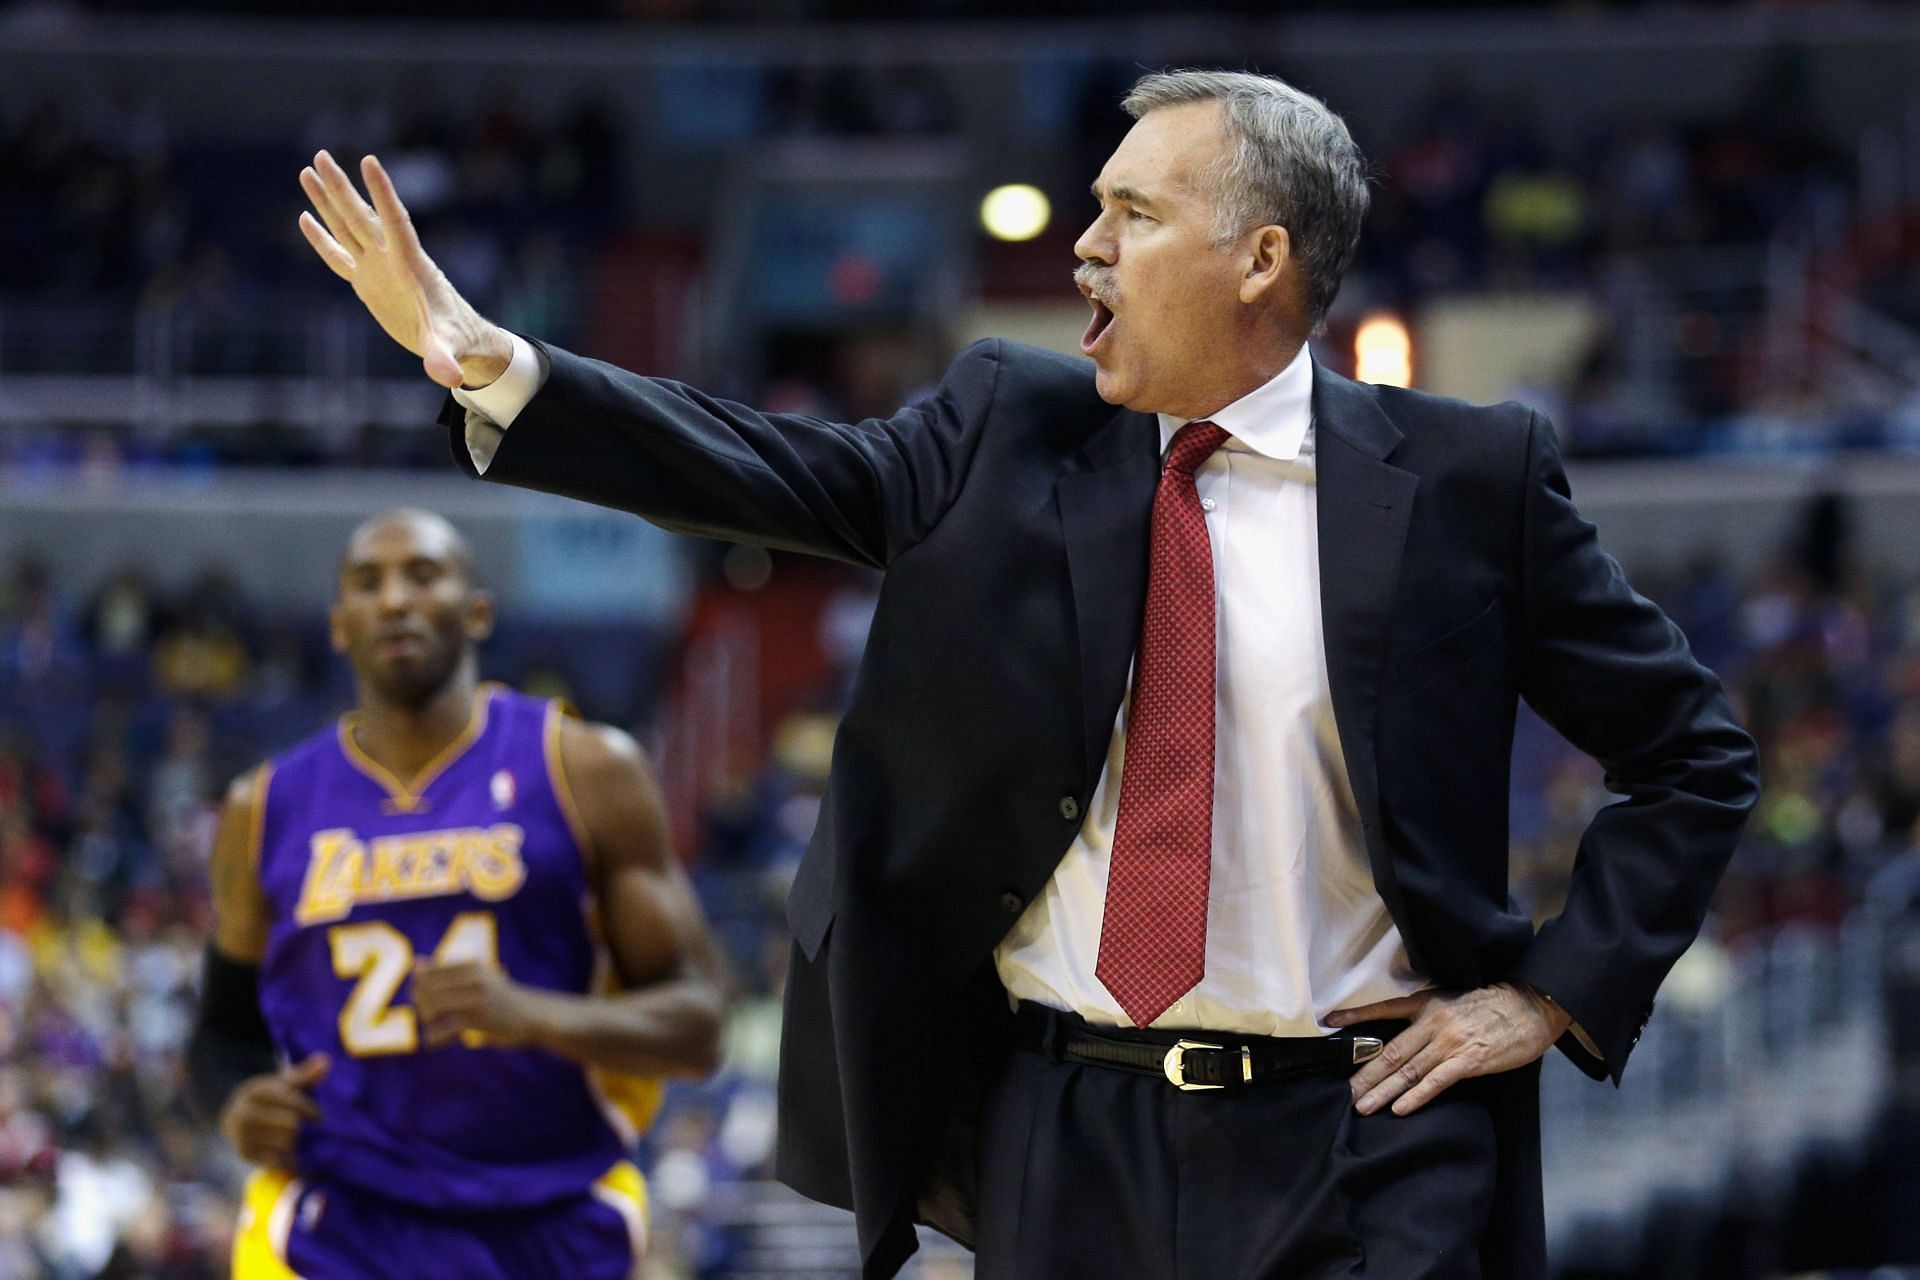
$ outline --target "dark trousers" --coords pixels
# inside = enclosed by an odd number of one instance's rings
[[[1105,1067],[1053,1061],[1039,1053],[1012,1048],[988,1079],[978,1133],[979,1191],[976,1279],[981,1280],[1300,1280],[1335,1276],[1399,1280],[1529,1280],[1545,1274],[1538,1168],[1537,1068],[1462,1082],[1408,1117],[1355,1113],[1345,1073],[1280,1078],[1231,1093],[1179,1092],[1162,1079]]]

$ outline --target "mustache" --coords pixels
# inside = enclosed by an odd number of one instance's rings
[[[1109,269],[1094,263],[1082,263],[1074,272],[1073,276],[1076,286],[1083,288],[1097,301],[1111,309],[1118,296],[1118,290],[1114,283]]]

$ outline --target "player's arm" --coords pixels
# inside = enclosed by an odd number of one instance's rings
[[[560,754],[589,847],[585,851],[591,889],[621,989],[604,995],[560,992],[517,984],[496,967],[475,962],[416,964],[412,995],[429,1046],[444,1045],[464,1031],[478,1031],[497,1044],[535,1044],[587,1065],[639,1076],[704,1076],[718,1065],[725,1002],[720,964],[702,913],[671,848],[660,792],[638,746],[624,732],[567,718],[561,725]]]
[[[281,1069],[259,1004],[258,977],[271,921],[258,876],[258,835],[269,771],[263,767],[239,778],[230,787],[216,831],[210,866],[215,933],[206,951],[200,1010],[187,1052],[188,1094],[204,1116],[217,1117],[220,1129],[243,1157],[256,1164],[290,1168],[300,1126],[320,1116],[308,1091],[327,1071],[327,1058],[318,1054],[293,1067]]]

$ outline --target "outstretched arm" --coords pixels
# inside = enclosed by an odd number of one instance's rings
[[[998,375],[998,345],[979,343],[956,361],[932,398],[889,417],[845,425],[803,415],[764,414],[668,380],[648,378],[535,341],[545,374],[485,464],[485,479],[551,492],[638,514],[669,529],[883,566],[924,537],[957,497],[986,418]],[[427,255],[383,167],[370,155],[360,164],[369,198],[363,198],[345,171],[323,150],[300,180],[319,217],[302,212],[300,229],[326,266],[351,285],[374,319],[444,387],[486,388],[510,366],[512,338],[470,306]],[[449,397],[442,410],[457,464],[479,475],[468,447],[467,410]]]
[[[672,855],[660,793],[637,745],[625,733],[567,718],[559,726],[564,778],[557,781],[571,793],[585,838],[592,897],[618,981],[616,991],[594,994],[559,992],[519,985],[492,966],[472,962],[416,966],[412,994],[430,1045],[445,1044],[463,1032],[479,1032],[497,1044],[535,1044],[587,1065],[633,1075],[706,1075],[718,1065],[724,1008],[720,963],[688,879]]]
[[[455,464],[471,476],[557,494],[640,515],[669,530],[828,557],[882,568],[923,539],[956,500],[977,448],[998,382],[1000,354],[997,342],[979,342],[957,356],[933,395],[888,417],[843,424],[803,415],[765,413],[669,379],[649,378],[530,338],[527,342],[548,371],[538,390],[494,441],[483,473],[474,457],[475,427],[486,425],[449,396],[441,412]]]

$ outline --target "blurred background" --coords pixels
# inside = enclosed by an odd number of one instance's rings
[[[1067,279],[1092,177],[1127,125],[1117,100],[1144,70],[1199,64],[1281,73],[1342,112],[1379,175],[1361,254],[1316,354],[1339,371],[1487,401],[1517,396],[1552,416],[1567,445],[1576,497],[1640,588],[1663,604],[1729,686],[1761,743],[1766,792],[1701,940],[1672,975],[1621,1090],[1591,1084],[1553,1055],[1544,1074],[1548,1224],[1559,1277],[1920,1276],[1920,76],[1920,8],[1895,3],[1233,4],[1178,15],[1094,0],[587,0],[334,3],[318,18],[277,3],[0,3],[0,1280],[222,1276],[241,1167],[185,1106],[180,1069],[208,924],[206,859],[217,799],[234,773],[321,727],[351,696],[323,629],[340,542],[357,519],[400,501],[440,509],[469,532],[504,616],[484,671],[638,732],[663,772],[678,841],[740,984],[725,1069],[711,1085],[677,1089],[642,1152],[655,1189],[653,1277],[846,1277],[857,1261],[849,1221],[770,1182],[785,887],[813,820],[838,708],[871,614],[876,578],[841,566],[668,536],[636,520],[456,479],[420,364],[384,338],[296,231],[299,169],[324,145],[349,166],[377,151],[450,279],[494,320],[587,354],[771,407],[848,418],[889,411],[926,388],[961,344],[986,333],[1073,349],[1087,313]],[[1576,838],[1607,794],[1600,772],[1523,710],[1512,785],[1515,893],[1540,918],[1556,911]],[[930,1237],[911,1274],[964,1278],[968,1255]]]

